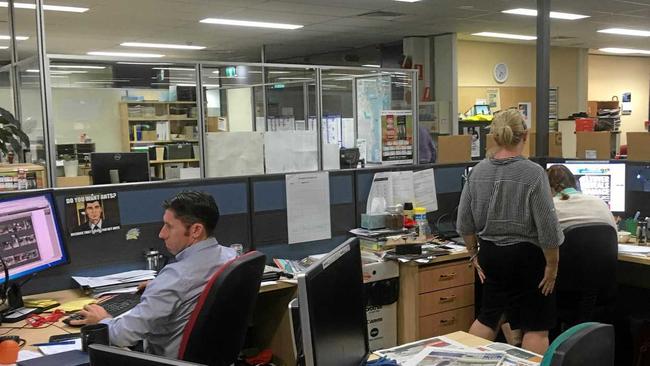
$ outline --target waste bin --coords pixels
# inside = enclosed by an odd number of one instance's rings
[[[364,283],[366,294],[366,310],[368,330],[369,347],[371,351],[397,346],[397,302],[399,294],[399,267],[397,262],[389,261],[391,262],[376,262],[363,265]]]

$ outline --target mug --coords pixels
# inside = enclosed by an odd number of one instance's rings
[[[25,344],[25,340],[22,339],[15,335],[13,336],[0,336],[0,364],[14,364],[17,360],[19,351],[21,347]]]
[[[100,323],[98,324],[94,324],[82,326],[80,330],[82,345],[82,351],[87,352],[89,344],[98,344],[109,345],[109,336],[108,325]]]

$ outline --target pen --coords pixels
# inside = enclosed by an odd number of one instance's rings
[[[75,344],[75,341],[73,340],[67,340],[65,341],[54,342],[40,343],[32,344],[32,346],[51,346],[66,345],[70,345]]]

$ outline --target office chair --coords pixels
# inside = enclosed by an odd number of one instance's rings
[[[614,366],[614,348],[615,344],[614,337],[614,329],[612,325],[591,322],[589,323],[582,323],[572,327],[556,338],[545,353],[540,366],[581,366],[585,365],[598,366]]]
[[[252,316],[260,285],[265,263],[265,255],[259,252],[253,251],[232,260],[223,265],[210,279],[203,291],[184,330],[178,356],[182,360],[200,363],[212,366],[223,366],[230,365],[236,360],[243,345],[249,321]]]
[[[613,312],[617,287],[616,278],[616,273],[618,249],[616,230],[610,225],[598,223],[571,226],[564,230],[565,241],[560,247],[558,276],[556,286],[558,318],[558,328],[551,334],[557,334],[574,325],[588,321],[600,320],[610,322],[609,318]]]

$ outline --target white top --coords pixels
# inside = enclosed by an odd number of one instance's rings
[[[608,224],[617,229],[614,218],[607,204],[599,198],[579,193],[569,194],[568,200],[561,200],[559,196],[553,198],[559,222],[562,230],[564,230],[568,227],[581,224],[592,223],[601,223]]]

